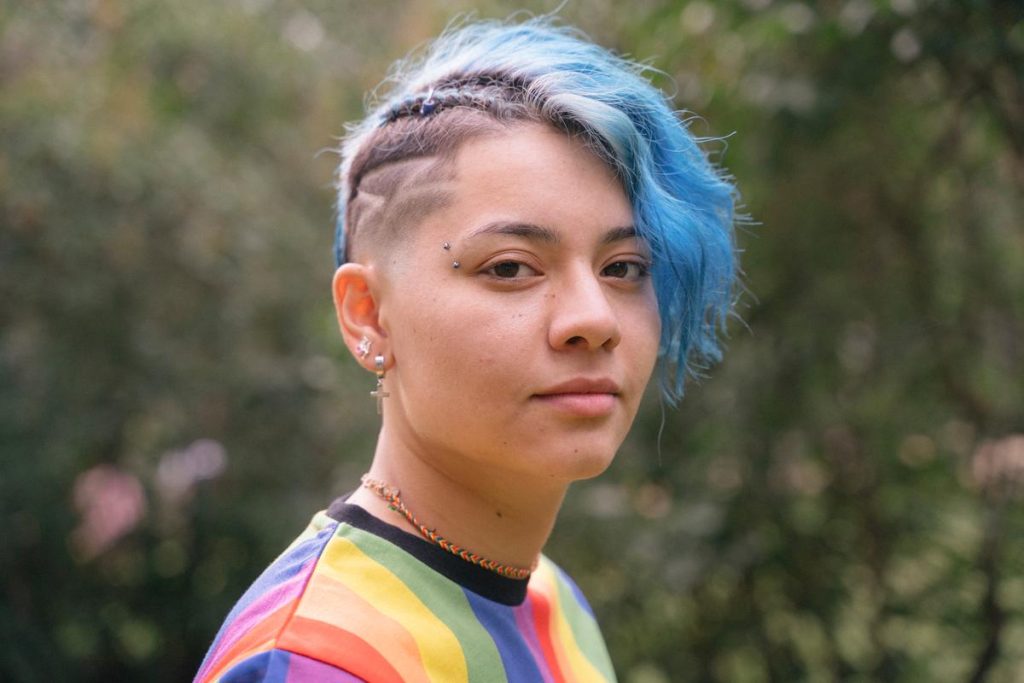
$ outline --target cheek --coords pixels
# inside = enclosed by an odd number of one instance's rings
[[[430,391],[446,394],[477,384],[491,385],[509,379],[502,377],[504,370],[514,376],[515,364],[510,362],[524,349],[522,334],[527,326],[516,315],[503,312],[492,306],[482,306],[477,302],[466,302],[449,295],[443,302],[433,297],[410,297],[403,300],[407,304],[394,311],[391,333],[396,360],[403,382],[409,392]],[[476,393],[463,390],[461,396]]]
[[[634,335],[635,362],[640,367],[649,368],[649,372],[653,370],[657,360],[657,356],[660,343],[661,323],[656,299],[652,291],[644,306],[631,307],[627,318],[626,329],[632,331]]]

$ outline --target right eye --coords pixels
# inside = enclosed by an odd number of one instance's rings
[[[499,279],[517,279],[534,276],[538,274],[533,268],[523,263],[516,261],[501,261],[491,266],[484,271]]]

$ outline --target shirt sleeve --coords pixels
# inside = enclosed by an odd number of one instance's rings
[[[309,657],[279,649],[273,649],[248,657],[232,666],[218,679],[219,683],[371,683],[331,665]]]

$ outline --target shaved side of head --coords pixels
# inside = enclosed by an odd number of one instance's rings
[[[363,176],[356,194],[347,206],[350,246],[350,258],[355,261],[376,260],[383,254],[394,254],[423,220],[433,212],[450,202],[455,192],[454,172],[449,157],[445,156],[416,157],[390,163],[377,167]]]
[[[380,264],[389,263],[425,218],[452,200],[457,184],[454,168],[454,158],[461,144],[479,136],[504,132],[524,121],[520,118],[502,122],[483,112],[465,107],[456,107],[441,118],[405,118],[375,130],[370,140],[352,160],[348,182],[349,192],[344,207],[344,260],[361,261],[372,259]]]

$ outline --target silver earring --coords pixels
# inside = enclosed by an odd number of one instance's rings
[[[375,363],[377,378],[377,383],[375,389],[369,393],[377,402],[377,414],[382,415],[383,399],[389,397],[389,393],[384,391],[383,382],[385,375],[384,365],[386,360],[382,354],[375,356]]]
[[[368,337],[364,336],[358,343],[356,349],[357,353],[362,360],[367,357],[371,351],[372,343]]]

